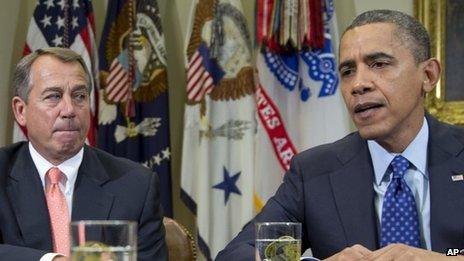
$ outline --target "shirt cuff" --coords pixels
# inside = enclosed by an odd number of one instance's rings
[[[57,253],[48,253],[46,254],[45,255],[41,257],[39,261],[52,261],[53,259],[54,258],[58,256],[63,256]]]

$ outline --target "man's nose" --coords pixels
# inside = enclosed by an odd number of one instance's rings
[[[61,102],[62,103],[61,106],[62,106],[61,111],[61,116],[64,118],[71,118],[75,117],[75,110],[73,101],[70,95],[64,95]]]
[[[359,68],[356,73],[355,78],[353,84],[353,88],[351,92],[352,95],[361,95],[371,91],[374,89],[374,86],[371,74],[367,68]]]

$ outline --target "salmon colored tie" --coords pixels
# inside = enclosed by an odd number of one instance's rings
[[[62,172],[58,168],[54,167],[47,172],[48,182],[46,193],[46,199],[48,207],[51,225],[51,230],[53,247],[53,251],[64,255],[69,257],[70,251],[70,236],[69,225],[70,221],[67,203],[65,197],[60,188],[59,183],[63,177]]]

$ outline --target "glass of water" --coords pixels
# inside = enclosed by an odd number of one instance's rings
[[[256,252],[256,261],[299,261],[301,254],[301,223],[285,222],[263,222],[261,223],[256,223],[256,240],[255,244]]]
[[[137,223],[132,221],[104,220],[85,220],[79,221],[71,222],[71,260],[76,261],[137,261]]]

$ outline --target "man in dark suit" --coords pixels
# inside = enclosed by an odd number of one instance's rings
[[[29,142],[22,142],[0,149],[0,260],[68,260],[69,250],[69,221],[89,219],[102,220],[132,220],[138,222],[138,260],[167,260],[167,252],[165,242],[165,233],[162,221],[163,216],[159,200],[159,180],[151,171],[131,161],[113,156],[107,153],[83,144],[90,124],[89,93],[91,86],[90,75],[82,58],[71,50],[59,48],[49,48],[37,51],[23,58],[17,65],[14,77],[15,96],[12,100],[12,107],[17,122],[27,130]]]
[[[254,240],[255,222],[274,221],[302,222],[302,248],[311,248],[315,257],[333,260],[425,260],[450,259],[442,254],[449,248],[464,249],[464,183],[462,179],[464,171],[464,131],[460,128],[441,123],[425,113],[423,105],[425,93],[432,91],[439,79],[441,69],[438,61],[430,56],[430,40],[425,28],[411,16],[396,11],[376,10],[364,13],[357,17],[344,33],[341,39],[339,57],[342,95],[358,131],[334,143],[320,146],[301,153],[293,158],[290,170],[286,174],[282,185],[261,211],[218,256],[216,260],[251,260],[255,258]]]

